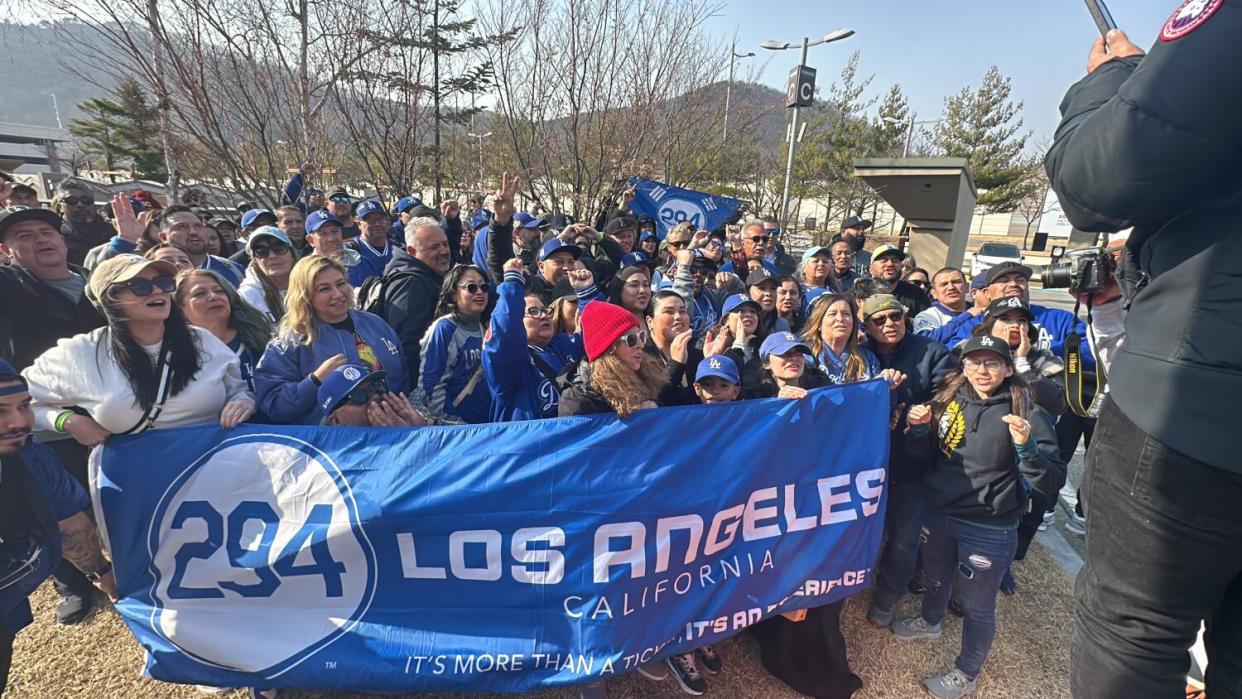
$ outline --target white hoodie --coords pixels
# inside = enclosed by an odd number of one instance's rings
[[[107,342],[108,329],[104,327],[88,333],[62,339],[39,357],[22,373],[28,382],[39,429],[51,430],[56,416],[69,407],[81,407],[103,428],[113,433],[121,433],[133,427],[144,417],[128,380],[113,356]],[[255,401],[241,376],[239,359],[231,349],[208,331],[191,325],[201,350],[201,369],[184,389],[166,400],[155,424],[156,429],[218,423],[224,404],[236,400]],[[153,354],[159,348],[147,348]]]

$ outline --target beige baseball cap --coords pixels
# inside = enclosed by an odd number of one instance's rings
[[[149,267],[169,276],[176,276],[177,268],[169,262],[162,260],[150,260],[135,254],[122,254],[103,261],[94,268],[89,279],[89,292],[91,300],[98,306],[108,287],[131,280]]]

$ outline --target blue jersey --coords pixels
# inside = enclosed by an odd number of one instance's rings
[[[429,328],[421,344],[421,358],[420,379],[417,394],[421,406],[433,417],[469,423],[484,423],[490,420],[492,398],[482,368],[483,328],[479,320],[451,314],[440,317]]]
[[[360,254],[360,262],[353,267],[349,268],[349,283],[356,288],[361,287],[368,278],[382,276],[386,267],[392,258],[393,246],[386,240],[382,249],[376,249],[360,237],[346,244]]]
[[[847,383],[845,378],[848,353],[840,355],[835,354],[826,344],[816,360],[817,365],[833,385],[839,385]],[[864,347],[859,347],[865,362],[864,374],[855,381],[867,381],[878,377],[882,370],[879,360],[872,351]]]

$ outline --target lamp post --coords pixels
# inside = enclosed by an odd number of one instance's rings
[[[467,136],[473,138],[478,139],[478,154],[479,160],[478,183],[479,189],[481,192],[484,186],[483,155],[482,140],[491,136],[492,132],[489,131],[483,134],[477,134],[472,132],[468,132]]]
[[[795,104],[789,133],[790,139],[781,206],[781,224],[783,228],[787,226],[788,208],[794,160],[798,138],[798,124],[800,107]],[[807,52],[810,47],[842,40],[854,35],[854,30],[842,28],[830,33],[812,43],[808,36],[803,38],[800,45],[801,51],[801,58],[796,70],[800,70],[806,64]],[[794,48],[794,44],[769,40],[760,44],[761,48],[776,51]]]
[[[732,44],[731,52],[728,81],[726,85],[726,91],[722,135],[722,146],[727,140],[727,136],[731,91],[731,87],[734,77],[735,60],[741,58],[748,58],[757,55],[753,52],[749,52],[742,54],[736,52],[736,38]]]
[[[908,123],[907,133],[902,155],[903,158],[907,157],[912,143],[912,138],[916,125],[938,123],[945,120],[943,119],[915,120],[916,114],[911,113],[910,121],[906,122],[889,117],[882,117],[881,120],[890,124],[897,124]]]

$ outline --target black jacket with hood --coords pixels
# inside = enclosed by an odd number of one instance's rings
[[[392,258],[384,272],[385,277],[393,275],[383,302],[381,315],[396,331],[400,337],[409,377],[409,390],[413,390],[417,384],[421,362],[421,342],[428,328],[435,318],[435,310],[443,282],[443,277],[423,262],[403,251],[394,249]]]
[[[981,399],[969,384],[964,383],[954,400],[936,413],[931,424],[913,427],[906,436],[906,448],[912,456],[934,461],[924,480],[923,488],[927,504],[945,516],[991,526],[1016,526],[1026,510],[1032,494],[1042,503],[1052,502],[1065,482],[1066,466],[1060,457],[1051,416],[1036,405],[1029,405],[1027,418],[1031,425],[1031,438],[1039,454],[1030,460],[1019,459],[1007,424],[1001,419],[1012,411],[1010,392],[1005,387],[986,399]]]

